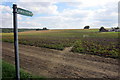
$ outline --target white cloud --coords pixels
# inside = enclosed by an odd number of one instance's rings
[[[51,14],[55,15],[58,14],[57,8],[56,4],[55,6],[52,2],[19,2],[17,3],[18,7],[20,7],[24,9],[27,9],[31,11],[36,14]],[[27,5],[26,6],[26,4],[27,4]]]
[[[23,28],[34,28],[34,26],[37,26],[35,28],[40,28],[41,24],[34,22],[27,21],[25,22],[18,22],[19,26],[18,24],[18,27]]]
[[[99,0],[101,1],[95,0],[78,0],[72,3],[72,4],[76,4],[73,6],[80,7],[78,8],[82,7],[81,8],[85,7],[83,8],[88,7],[94,7],[97,6],[95,7],[99,6],[103,6],[106,7],[104,5],[111,3],[118,3],[120,1],[118,0]],[[77,3],[75,3],[75,2],[76,2]]]
[[[32,19],[28,17],[26,17],[26,19],[19,15],[18,17],[19,19],[19,27],[31,27],[36,28],[36,27],[43,28],[41,27],[45,26],[52,29],[59,28],[57,29],[68,28],[82,28],[87,25],[90,25],[92,29],[93,28],[98,28],[102,26],[109,27],[113,27],[117,26],[118,20],[117,22],[118,18],[118,0],[99,0],[101,1],[95,0],[81,0],[78,2],[71,2],[73,1],[67,2],[70,7],[75,7],[73,8],[69,8],[69,9],[65,7],[62,12],[58,10],[59,7],[55,4],[58,3],[59,3],[59,1],[51,2],[47,2],[43,1],[39,2],[22,2],[23,0],[18,1],[20,2],[16,2],[18,5],[18,7],[32,11],[34,14],[35,15],[47,14],[47,16],[43,16],[33,17]],[[12,15],[4,13],[3,14],[5,17],[1,20],[4,22],[6,21],[5,25],[3,22],[3,26],[6,27],[12,24],[11,19],[12,19]],[[3,9],[4,7],[6,12],[12,11],[10,10],[12,9],[8,7],[10,6],[4,6],[2,5]],[[24,18],[27,21],[23,21]],[[35,27],[33,27],[34,25]]]
[[[8,11],[6,12],[11,12],[13,10],[8,6],[0,5],[0,11],[3,12]]]
[[[18,0],[21,2],[77,2],[81,0],[68,0],[70,1],[66,0],[33,0],[35,1],[31,0]]]
[[[1,18],[2,26],[1,27],[7,28],[8,27],[12,27],[12,15],[8,13],[4,13],[3,15],[2,13],[2,20]]]
[[[7,27],[11,28],[9,27],[13,27],[13,26],[12,22],[13,24],[12,20],[13,21],[12,8],[11,8],[8,6],[0,5],[0,9],[1,13],[0,12],[1,17],[0,21],[2,24],[1,23],[0,27],[8,28]],[[22,20],[22,17],[19,15],[16,17],[20,20]]]
[[[1,23],[0,27],[11,27],[12,25],[12,19],[11,21],[12,17],[12,12],[11,14],[12,9],[8,6],[0,5],[0,9],[1,13],[0,12],[1,17],[0,21],[2,24]]]

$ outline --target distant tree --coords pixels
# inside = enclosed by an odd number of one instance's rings
[[[89,26],[85,26],[84,29],[89,29],[91,27]]]
[[[45,27],[43,27],[43,30],[47,30],[47,28]]]
[[[115,27],[115,29],[120,29],[120,27]]]
[[[106,28],[102,27],[98,30],[100,31]]]
[[[99,32],[108,32],[108,30],[107,30],[103,27],[102,26],[99,30]]]

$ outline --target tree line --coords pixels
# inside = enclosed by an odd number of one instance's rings
[[[12,28],[0,28],[0,31],[3,33],[11,33],[15,30]],[[27,31],[34,30],[36,29],[18,29],[18,32],[22,32]]]

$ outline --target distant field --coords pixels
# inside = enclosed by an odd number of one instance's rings
[[[87,30],[81,29],[65,29],[63,30],[54,30],[38,31],[33,31],[19,32],[19,43],[21,44],[35,46],[39,47],[43,47],[53,49],[62,50],[66,47],[73,47],[71,51],[74,52],[76,52],[84,54],[90,54],[102,56],[107,57],[118,58],[119,56],[118,57],[120,47],[120,43],[118,43],[118,32],[97,32],[100,30],[94,29]],[[13,33],[1,33],[0,35],[2,35],[2,41],[5,42],[9,42],[13,43]]]

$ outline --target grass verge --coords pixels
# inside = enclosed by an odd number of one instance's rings
[[[11,80],[15,79],[15,74],[16,76],[15,72],[15,68],[14,65],[10,64],[10,63],[3,61],[2,62],[2,80],[6,80],[7,79]],[[23,79],[36,79],[34,78],[41,80],[45,79],[44,78],[39,76],[35,76],[30,74],[26,72],[22,69],[20,69],[20,78]]]

